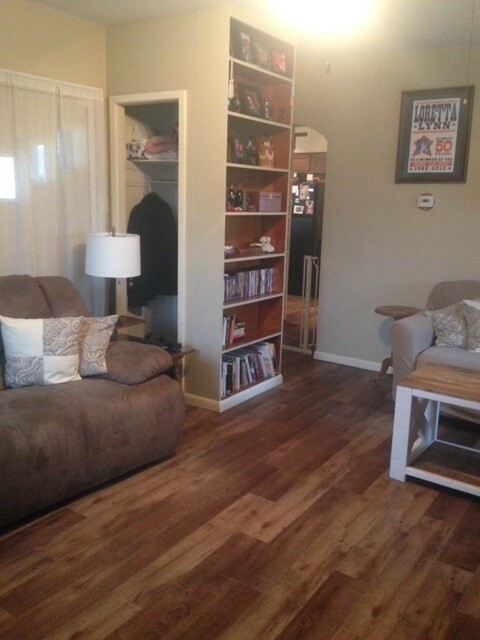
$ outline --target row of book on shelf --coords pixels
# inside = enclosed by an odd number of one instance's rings
[[[266,268],[243,270],[228,272],[224,274],[224,301],[228,302],[257,296],[266,295],[273,293],[274,267],[266,267]]]
[[[231,315],[223,316],[223,326],[222,347],[230,347],[234,342],[242,340],[246,337],[246,323],[238,318],[235,314]]]
[[[234,350],[222,356],[221,385],[222,383],[221,394],[222,398],[228,397],[244,388],[261,381],[274,377],[278,372],[277,361],[274,344],[270,342],[266,341],[256,343],[250,346]]]

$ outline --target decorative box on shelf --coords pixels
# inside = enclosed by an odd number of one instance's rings
[[[282,194],[279,192],[260,192],[259,197],[259,212],[282,212]]]

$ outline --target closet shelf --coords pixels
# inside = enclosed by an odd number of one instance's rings
[[[178,165],[178,159],[167,159],[163,160],[159,159],[128,158],[126,159],[134,164],[145,165],[145,164],[150,165],[158,164],[161,165]]]

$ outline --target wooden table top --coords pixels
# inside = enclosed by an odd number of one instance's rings
[[[435,393],[454,398],[480,402],[480,371],[471,370],[447,365],[433,364],[428,364],[420,367],[410,374],[399,383],[403,387]]]
[[[421,311],[419,308],[400,305],[388,305],[375,308],[375,313],[389,317],[392,317],[398,319],[407,317],[415,314]]]

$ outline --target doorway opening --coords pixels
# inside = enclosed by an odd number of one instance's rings
[[[168,263],[170,273],[176,272],[176,282],[173,288],[160,268],[159,273],[149,274],[150,281],[154,278],[155,286],[165,284],[164,289],[155,290],[151,288],[143,295],[144,288],[139,290],[142,295],[132,296],[132,285],[124,281],[116,281],[116,313],[138,316],[144,323],[128,329],[128,333],[140,337],[150,335],[171,343],[182,343],[184,339],[185,308],[185,199],[186,155],[185,151],[186,91],[172,91],[110,97],[110,141],[112,224],[119,230],[139,233],[142,247],[142,239],[148,240],[151,227],[145,224],[150,215],[150,210],[154,204],[156,231],[160,231],[176,244],[170,248],[175,265]],[[158,255],[150,256],[148,266],[150,270],[158,267],[158,261],[153,259],[168,251],[159,242]],[[152,151],[142,143],[143,138],[158,144]],[[172,138],[176,139],[173,147],[166,143]],[[169,233],[164,232],[167,219],[169,223]],[[133,224],[140,226],[140,231],[132,228]],[[176,232],[171,234],[172,221]]]
[[[316,327],[318,311],[318,296],[325,182],[326,178],[327,141],[322,134],[310,128],[297,126],[295,130],[295,148],[293,158],[293,172],[290,220],[291,218],[286,298],[283,330],[284,334],[283,344],[285,349],[312,354],[316,345]]]

